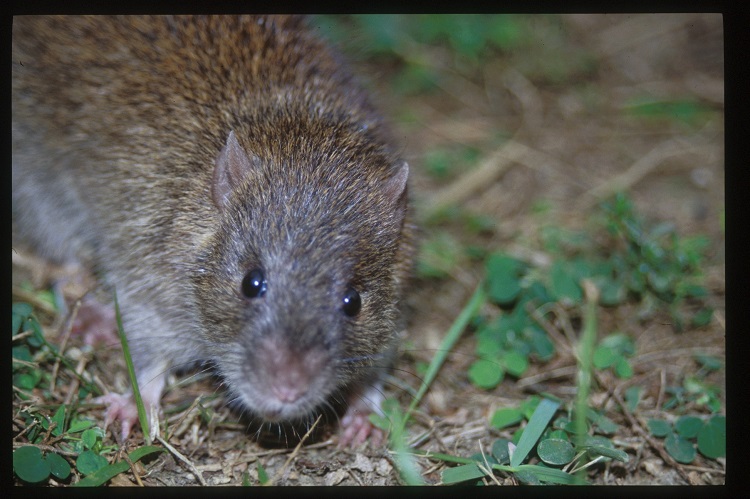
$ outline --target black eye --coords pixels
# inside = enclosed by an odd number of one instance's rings
[[[266,292],[267,286],[266,280],[263,272],[258,269],[253,269],[246,274],[241,284],[241,293],[247,298],[255,298],[263,296]]]
[[[350,317],[356,316],[359,312],[361,308],[361,300],[360,296],[357,291],[350,287],[345,293],[342,302],[342,309],[345,314]]]

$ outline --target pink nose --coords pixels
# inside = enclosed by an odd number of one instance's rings
[[[289,386],[273,386],[272,391],[273,395],[281,402],[288,403],[292,403],[299,399],[303,395],[305,391],[305,387]]]

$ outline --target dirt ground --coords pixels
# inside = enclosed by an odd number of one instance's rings
[[[439,89],[416,96],[389,92],[388,73],[364,63],[361,69],[371,75],[386,115],[391,116],[411,167],[411,189],[418,220],[436,206],[449,202],[497,221],[494,230],[473,242],[527,259],[545,261],[536,244],[541,226],[552,224],[572,229],[584,229],[597,201],[620,189],[628,192],[640,213],[650,220],[673,221],[681,235],[704,234],[712,240],[704,272],[715,316],[708,327],[676,333],[663,319],[641,324],[620,307],[615,315],[602,317],[602,328],[622,329],[636,338],[635,381],[651,393],[659,393],[661,384],[673,382],[695,367],[691,356],[699,350],[724,359],[725,276],[723,215],[724,205],[724,101],[722,19],[720,15],[673,14],[665,15],[567,15],[557,17],[552,31],[548,22],[531,23],[541,59],[531,60],[537,54],[499,53],[470,79],[446,68]],[[184,412],[166,416],[176,427],[171,442],[195,467],[208,485],[237,485],[246,471],[251,483],[258,483],[258,462],[279,485],[391,485],[400,483],[391,455],[383,448],[337,449],[335,428],[297,451],[260,443],[240,425],[230,423],[221,396],[205,403],[218,412],[208,430],[195,409],[184,420]],[[521,380],[506,378],[497,389],[487,392],[472,387],[465,374],[475,355],[472,337],[466,333],[421,405],[409,432],[419,449],[469,456],[505,434],[489,428],[488,419],[497,408],[516,405],[532,393],[549,392],[565,400],[573,399],[575,384],[574,359],[560,355],[547,364],[533,364]],[[408,390],[418,389],[417,363],[430,361],[435,349],[482,276],[482,265],[469,263],[445,279],[415,279],[408,303],[410,312],[408,336],[386,394],[409,404]],[[613,464],[593,470],[588,479],[597,484],[724,484],[724,461],[701,459],[680,469],[667,462],[621,417],[622,432],[612,439],[631,456],[629,464]],[[629,105],[645,97],[660,100],[695,100],[712,111],[695,123],[661,119],[642,120],[626,112]],[[433,150],[453,145],[472,146],[480,154],[450,178],[437,179],[426,172],[425,159]],[[151,462],[141,480],[148,485],[198,485],[197,473],[168,453]],[[165,408],[191,403],[197,396],[217,391],[211,379],[172,389],[162,402]],[[538,68],[566,57],[584,61],[558,84]],[[438,484],[443,463],[418,458],[425,480]],[[449,67],[448,54],[434,48],[427,52],[434,64]],[[112,481],[115,485],[132,485],[132,476],[125,474]],[[124,369],[107,383],[115,387],[124,384]],[[709,380],[725,389],[724,370]],[[433,226],[424,228],[421,237],[427,239],[438,229]],[[548,206],[542,217],[534,212],[541,202]],[[593,397],[602,403],[606,397],[604,389]]]

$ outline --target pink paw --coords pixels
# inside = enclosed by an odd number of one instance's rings
[[[112,423],[118,419],[121,423],[121,441],[124,442],[129,436],[133,425],[139,421],[137,407],[131,393],[125,394],[110,393],[94,399],[94,403],[103,404],[106,406],[105,417],[105,429]],[[156,425],[158,425],[158,418],[155,413],[159,408],[145,403],[150,430],[150,437],[153,439],[156,435]]]
[[[369,415],[371,411],[363,411],[362,408],[356,406],[350,406],[341,421],[341,426],[342,432],[339,441],[339,447],[357,447],[366,442],[369,438],[370,442],[374,448],[381,446],[385,441],[385,433],[381,429],[374,426],[369,420]]]
[[[105,429],[116,420],[120,420],[122,441],[128,437],[134,423],[138,421],[138,417],[137,408],[130,394],[124,394],[111,393],[95,398],[93,403],[103,404],[106,406],[105,417]]]

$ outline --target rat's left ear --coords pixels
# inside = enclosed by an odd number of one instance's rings
[[[392,176],[384,183],[384,194],[395,204],[400,200],[405,193],[407,187],[407,183],[409,171],[409,167],[407,162],[403,161],[396,169]]]

